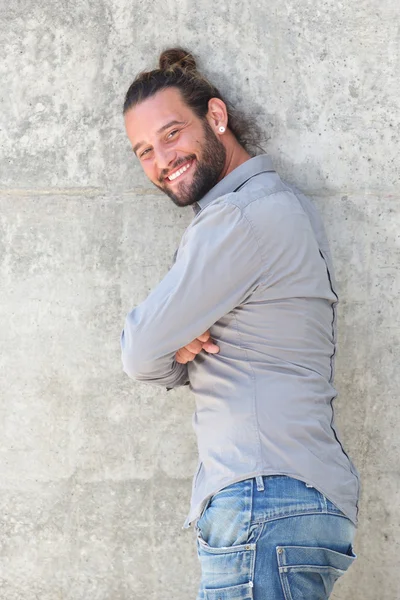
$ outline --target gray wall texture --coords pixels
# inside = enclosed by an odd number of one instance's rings
[[[363,488],[355,565],[338,584],[332,597],[337,600],[400,600],[400,552],[399,335],[400,182],[398,166],[400,70],[399,0],[295,0],[262,2],[163,0],[12,0],[0,0],[0,302],[0,600],[126,600],[195,599],[199,573],[192,531],[183,530],[197,450],[190,425],[194,402],[188,389],[167,393],[130,381],[121,371],[119,338],[124,316],[162,278],[192,212],[176,208],[147,182],[134,160],[124,133],[121,107],[125,91],[138,70],[154,66],[160,49],[179,43],[193,50],[201,67],[239,107],[255,116],[270,139],[265,146],[282,176],[310,195],[322,212],[332,247],[341,295],[337,373],[337,418],[345,446],[362,474]]]

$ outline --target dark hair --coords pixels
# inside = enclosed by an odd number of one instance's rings
[[[181,48],[171,48],[162,52],[159,58],[159,68],[151,71],[139,73],[127,91],[123,108],[124,114],[133,107],[162,90],[171,87],[176,87],[180,92],[184,100],[200,119],[204,119],[208,111],[208,103],[211,98],[219,98],[226,104],[228,115],[228,126],[238,141],[249,152],[259,147],[260,134],[257,127],[253,121],[245,117],[226,100],[215,86],[210,83],[203,75],[198,72],[196,62],[192,54]]]

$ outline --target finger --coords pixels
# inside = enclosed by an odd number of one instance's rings
[[[197,355],[189,351],[185,348],[181,348],[176,354],[176,360],[178,363],[185,364],[190,361],[194,360],[195,356]]]
[[[207,342],[210,337],[210,331],[208,330],[205,332],[197,338],[200,342]]]
[[[214,354],[218,353],[220,350],[219,346],[214,343],[210,340],[211,341],[208,341],[203,344],[203,348],[206,352]]]
[[[176,353],[175,359],[177,363],[182,364],[186,364],[188,361],[180,357],[179,353]]]
[[[204,343],[200,342],[197,338],[190,343],[185,346],[186,349],[195,354],[198,354],[203,348],[203,344]]]

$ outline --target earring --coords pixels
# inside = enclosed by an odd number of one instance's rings
[[[219,128],[219,132],[222,133],[226,132],[225,131],[225,127],[221,126]]]

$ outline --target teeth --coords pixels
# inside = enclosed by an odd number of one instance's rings
[[[171,181],[177,178],[191,166],[191,164],[188,164],[183,167],[170,176],[168,176],[168,179]]]

